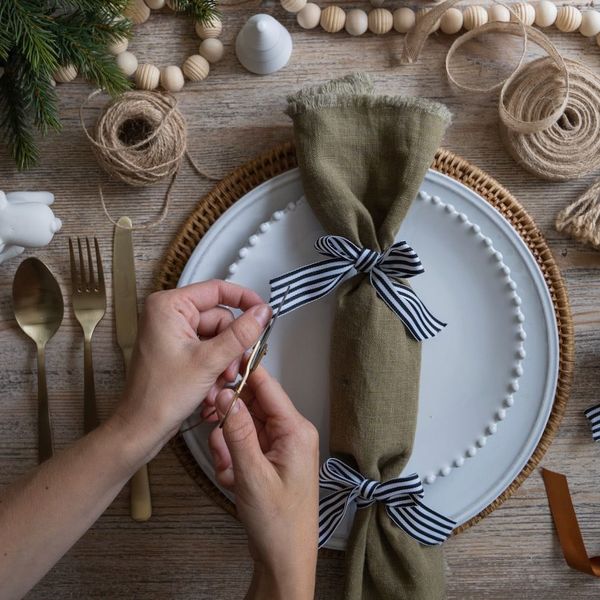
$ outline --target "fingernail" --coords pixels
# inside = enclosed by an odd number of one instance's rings
[[[256,306],[251,309],[251,313],[259,324],[263,327],[265,327],[269,321],[271,317],[271,310],[269,306],[265,304],[261,304],[263,305]]]

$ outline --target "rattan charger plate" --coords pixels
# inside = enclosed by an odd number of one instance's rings
[[[544,238],[529,214],[509,192],[491,177],[462,158],[446,150],[438,149],[431,168],[455,179],[475,191],[506,218],[528,246],[542,272],[553,303],[559,338],[559,369],[557,385],[552,411],[540,441],[527,464],[501,495],[478,514],[456,529],[455,534],[464,531],[492,512],[513,494],[540,462],[557,431],[568,400],[574,365],[574,343],[572,319],[566,289],[559,270]],[[175,288],[182,272],[198,242],[221,215],[248,192],[262,183],[297,166],[294,143],[285,143],[238,168],[220,182],[202,198],[169,247],[157,278],[157,288],[163,290]],[[236,515],[235,506],[211,482],[196,462],[181,434],[171,440],[171,446],[188,473],[214,501],[232,515]]]

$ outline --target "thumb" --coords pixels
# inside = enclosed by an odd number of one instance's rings
[[[207,351],[205,356],[209,368],[215,376],[225,371],[232,362],[237,359],[250,347],[256,342],[271,318],[271,308],[264,303],[251,308],[229,324],[223,331],[209,341],[205,342]]]
[[[263,458],[254,422],[243,400],[239,398],[231,409],[223,425],[223,435],[231,456],[234,473],[243,473],[247,471],[246,466],[254,465]],[[216,405],[219,416],[223,418],[230,406],[235,393],[230,388],[221,391],[216,400]]]

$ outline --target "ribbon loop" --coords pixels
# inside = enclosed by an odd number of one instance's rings
[[[302,267],[283,275],[274,278],[270,281],[271,289],[270,303],[273,309],[278,309],[287,290],[287,297],[280,311],[282,315],[323,297],[332,291],[352,270],[369,275],[369,280],[379,297],[402,321],[413,337],[419,341],[434,337],[446,324],[435,317],[422,302],[414,291],[400,280],[410,278],[423,273],[424,269],[416,252],[404,241],[395,243],[382,253],[366,248],[361,248],[346,238],[339,236],[323,236],[316,241],[314,248],[328,259]]]
[[[338,459],[330,458],[322,465],[319,480],[322,488],[335,491],[321,499],[319,507],[319,547],[323,546],[333,534],[343,519],[350,505],[354,502],[359,510],[378,502],[385,504],[387,514],[396,525],[423,545],[439,545],[447,539],[456,525],[454,521],[427,507],[421,500],[424,495],[422,483],[416,473],[393,479],[383,483],[363,477],[360,473]]]

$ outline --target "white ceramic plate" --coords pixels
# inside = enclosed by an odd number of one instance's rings
[[[461,524],[480,512],[507,488],[532,455],[552,409],[558,371],[558,336],[551,299],[538,265],[519,235],[497,211],[467,187],[437,172],[429,171],[398,235],[417,251],[427,272],[411,280],[411,284],[435,315],[449,324],[436,338],[423,343],[418,422],[414,450],[405,472],[417,472],[425,482],[425,502]],[[262,184],[233,205],[211,228],[194,251],[179,280],[179,286],[211,278],[226,278],[252,288],[268,299],[269,278],[321,258],[313,249],[314,241],[324,232],[304,198],[298,170],[291,170]],[[329,339],[334,306],[334,294],[280,318],[272,334],[264,364],[289,393],[299,410],[316,425],[321,433],[321,459],[328,456],[328,389]],[[185,440],[202,469],[215,481],[206,440],[211,427],[203,425],[184,434]],[[343,548],[350,525],[349,519],[327,543],[331,548]]]

